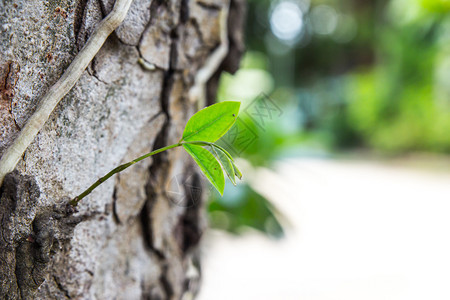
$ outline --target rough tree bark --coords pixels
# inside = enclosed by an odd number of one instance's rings
[[[217,71],[207,87],[208,103],[214,96],[217,77],[221,70],[235,71],[242,49],[242,31],[243,0],[134,0],[126,20],[109,38],[74,88],[59,104],[14,171],[6,177],[0,191],[0,299],[192,299],[200,286],[199,241],[206,224],[202,203],[204,199],[185,186],[180,188],[174,178],[184,180],[189,185],[198,186],[201,178],[193,163],[181,149],[174,149],[137,164],[107,181],[81,202],[75,211],[65,206],[68,201],[114,167],[152,150],[178,141],[187,120],[205,100],[189,97],[189,91],[195,83],[195,76],[220,43],[220,15],[229,6],[229,56]],[[111,10],[114,0],[0,0],[0,155],[9,146],[34,110],[45,92],[59,77],[86,41],[98,22]],[[190,205],[179,205],[179,199]]]

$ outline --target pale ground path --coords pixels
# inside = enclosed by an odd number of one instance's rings
[[[203,290],[197,299],[204,300],[239,299],[252,300],[298,299],[307,300],[356,300],[387,299],[404,300],[427,299],[437,300],[450,298],[450,173],[415,170],[368,162],[357,162],[311,159],[293,159],[277,163],[276,172],[269,170],[261,170],[252,176],[255,187],[265,194],[288,217],[290,224],[285,238],[280,241],[273,241],[255,233],[236,238],[222,233],[211,232],[206,239],[203,268]]]

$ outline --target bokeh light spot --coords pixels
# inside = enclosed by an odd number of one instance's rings
[[[283,41],[288,41],[288,42],[296,40],[300,35],[302,31],[303,27],[303,15],[302,11],[299,6],[295,3],[290,1],[282,1],[275,6],[270,16],[270,20],[271,30],[274,35],[279,39]]]
[[[332,34],[335,30],[338,24],[338,15],[335,9],[328,5],[318,5],[312,9],[311,14],[311,20],[314,32],[320,35],[328,35]]]

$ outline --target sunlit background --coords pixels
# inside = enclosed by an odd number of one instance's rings
[[[207,233],[204,245],[203,288],[198,299],[450,299],[450,86],[450,0],[249,0],[246,33],[247,52],[236,75],[222,75],[218,100],[242,100],[240,117],[235,127],[221,141],[222,145],[239,158],[238,162],[245,179],[235,188],[228,181],[223,199],[211,192],[209,207],[210,223],[214,229]]]

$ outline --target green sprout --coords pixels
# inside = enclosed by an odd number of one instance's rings
[[[220,103],[214,104],[199,111],[189,119],[186,125],[181,139],[178,143],[161,148],[153,151],[115,168],[99,179],[87,189],[69,202],[72,206],[76,206],[80,200],[88,195],[98,186],[115,174],[146,158],[167,150],[177,147],[182,146],[198,165],[204,174],[222,196],[225,185],[224,170],[232,184],[236,185],[235,177],[242,178],[242,174],[237,167],[231,155],[223,148],[214,143],[228,131],[236,121],[240,106],[240,102],[230,101],[226,101]]]

